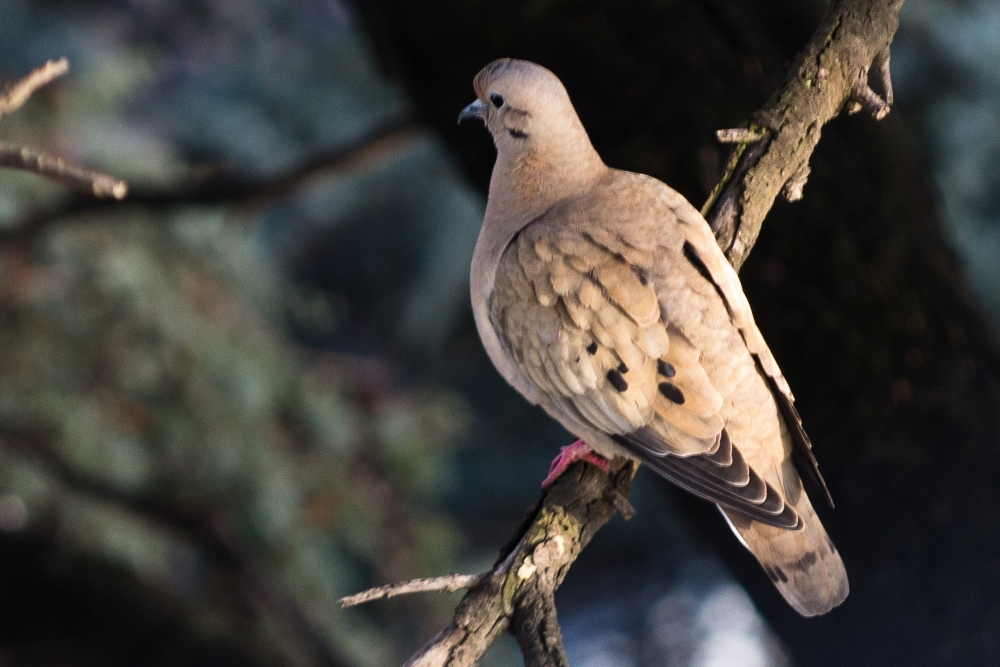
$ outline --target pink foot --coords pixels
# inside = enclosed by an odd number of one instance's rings
[[[565,471],[569,466],[577,461],[583,460],[597,467],[606,473],[610,470],[610,465],[608,461],[591,450],[583,440],[578,440],[570,445],[561,448],[560,454],[552,461],[548,475],[542,483],[542,488],[546,489],[554,483]]]

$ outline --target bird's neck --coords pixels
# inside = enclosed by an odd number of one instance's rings
[[[511,240],[526,226],[560,202],[590,191],[599,180],[610,171],[587,140],[570,142],[543,150],[520,150],[515,156],[499,147],[497,160],[493,171],[484,223],[475,249],[472,265],[473,302],[478,327],[485,327],[488,320],[486,303],[493,286],[494,276],[501,255]],[[568,150],[565,146],[576,146],[575,150]]]
[[[589,191],[608,169],[587,139],[586,141],[561,142],[545,147],[529,147],[525,150],[511,151],[499,150],[491,179],[486,216],[495,224],[502,221],[502,225],[512,227],[509,236],[559,202]]]

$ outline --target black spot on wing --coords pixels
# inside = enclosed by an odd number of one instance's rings
[[[657,363],[657,369],[659,374],[667,378],[672,378],[676,375],[676,371],[673,365],[661,359]]]
[[[624,362],[620,362],[617,368],[617,369],[620,373],[624,374],[628,373],[628,369],[629,370],[627,366]]]
[[[517,139],[524,139],[528,137],[528,133],[522,131],[515,128],[508,127],[507,129],[510,136]]]
[[[607,372],[606,376],[608,380],[617,391],[622,392],[628,390],[628,384],[620,372],[616,369],[612,369]]]
[[[598,349],[596,341],[592,341],[585,349],[591,355],[595,355]]]
[[[784,572],[778,565],[773,566],[773,570],[777,577],[784,583],[788,583],[788,577]]]
[[[683,393],[675,384],[664,382],[659,384],[659,390],[662,395],[672,402],[679,405],[683,404],[686,401]]]
[[[648,285],[649,281],[648,274],[644,269],[633,264],[629,264],[629,267],[633,273],[639,280],[641,285],[644,286]]]

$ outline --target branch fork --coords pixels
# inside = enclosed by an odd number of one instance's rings
[[[554,596],[576,558],[597,531],[616,513],[631,515],[636,512],[626,499],[637,464],[621,457],[611,462],[611,471],[606,474],[594,466],[581,462],[574,464],[553,484],[527,516],[511,545],[502,549],[500,557],[491,571],[477,575],[453,575],[432,579],[421,579],[376,588],[341,600],[344,606],[416,592],[469,589],[459,604],[451,622],[440,631],[407,662],[406,667],[472,667],[504,631],[510,631],[516,638],[529,667],[567,666],[555,605]]]

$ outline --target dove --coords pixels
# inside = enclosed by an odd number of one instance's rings
[[[503,58],[487,65],[473,79],[477,99],[460,112],[459,121],[480,118],[492,135],[497,152],[485,215],[471,265],[471,298],[476,325],[486,351],[500,374],[530,402],[539,406],[580,439],[555,458],[546,486],[575,460],[587,460],[606,469],[612,456],[630,456],[681,488],[718,506],[730,527],[791,606],[805,617],[824,614],[844,601],[850,589],[842,559],[815,512],[795,466],[796,459],[829,499],[787,382],[758,329],[736,273],[726,259],[705,219],[684,197],[653,177],[607,167],[595,151],[562,83],[551,71],[531,62]]]

